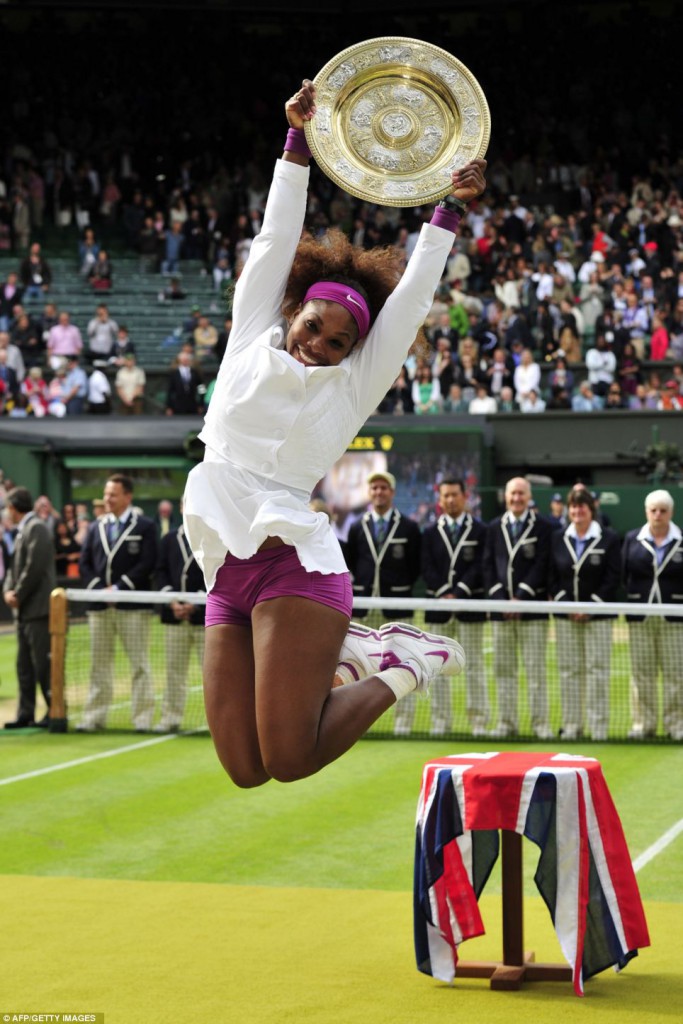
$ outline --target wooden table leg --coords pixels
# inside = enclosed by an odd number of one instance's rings
[[[522,836],[512,831],[502,829],[502,910],[503,962],[460,962],[456,969],[456,976],[469,977],[489,977],[492,990],[518,990],[525,980],[572,981],[572,970],[567,964],[536,964],[534,952],[524,950],[523,903]]]

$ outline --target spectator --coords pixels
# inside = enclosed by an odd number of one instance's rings
[[[594,393],[601,397],[605,397],[610,384],[614,381],[617,367],[616,355],[608,349],[605,335],[600,333],[596,337],[594,346],[586,352],[586,366],[588,373],[588,380]]]
[[[621,410],[627,407],[626,400],[619,383],[615,380],[609,387],[604,406],[604,410]]]
[[[84,278],[88,278],[96,262],[100,249],[100,245],[96,240],[94,230],[89,227],[84,230],[83,237],[78,246],[79,272]]]
[[[49,723],[50,693],[50,654],[49,609],[50,595],[55,586],[55,573],[52,536],[46,526],[34,512],[31,494],[26,488],[16,487],[9,491],[6,498],[10,519],[17,529],[12,561],[3,583],[4,600],[15,616],[17,632],[17,654],[16,667],[19,690],[19,700],[16,720],[4,723],[7,730],[39,725],[46,728]],[[37,685],[41,689],[48,712],[39,721],[35,721],[36,693]]]
[[[88,393],[88,377],[80,363],[79,356],[72,356],[67,358],[65,385],[65,395],[64,400],[67,416],[83,415],[85,409],[85,405]]]
[[[178,354],[175,367],[169,373],[166,403],[166,415],[196,415],[203,413],[202,404],[198,391],[202,380],[201,376],[192,364],[192,357],[187,351],[181,350]]]
[[[514,391],[512,387],[506,386],[501,389],[501,391],[497,402],[498,408],[498,412],[509,413],[519,411],[519,407],[514,398]]]
[[[228,313],[225,317],[223,327],[218,333],[218,337],[215,352],[215,357],[218,363],[221,363],[227,347],[232,327],[232,314]]]
[[[38,325],[28,313],[20,307],[15,307],[17,314],[10,336],[12,344],[19,349],[25,366],[30,367],[42,364],[45,348]]]
[[[22,384],[20,393],[26,398],[27,404],[27,409],[30,414],[38,418],[47,415],[48,399],[47,384],[43,377],[40,367],[36,366],[30,368]]]
[[[79,577],[78,561],[81,549],[74,536],[69,530],[67,525],[62,519],[56,523],[54,540],[55,552],[55,571],[57,577],[73,579]]]
[[[673,411],[680,412],[683,408],[683,398],[678,389],[678,382],[672,379],[666,382],[659,401],[657,405],[658,410],[663,411]]]
[[[117,330],[116,337],[109,356],[108,361],[109,365],[119,367],[123,366],[126,358],[130,354],[136,355],[136,349],[134,343],[130,338],[127,326],[123,325],[119,325]]]
[[[642,382],[642,364],[636,353],[635,348],[630,341],[625,345],[617,364],[617,377],[620,384],[622,393],[627,397],[635,394],[637,385]]]
[[[55,370],[60,364],[61,358],[81,354],[83,347],[83,343],[80,331],[77,326],[70,322],[70,314],[66,311],[62,311],[59,315],[58,324],[51,329],[48,336],[47,352],[50,365]]]
[[[20,286],[17,273],[9,271],[6,282],[0,288],[0,330],[6,332],[9,328],[12,317],[12,312],[15,305],[21,304],[23,296],[23,288]]]
[[[66,379],[67,371],[67,360],[63,358],[55,368],[55,372],[47,387],[48,414],[60,418],[66,416],[66,400],[68,392]]]
[[[403,366],[396,380],[381,403],[378,410],[379,413],[396,415],[411,414],[415,410],[412,395],[412,384],[408,377],[406,367]]]
[[[669,334],[666,328],[663,318],[660,313],[655,312],[652,319],[652,333],[650,339],[650,357],[652,361],[659,362],[663,361],[669,356],[670,352]]]
[[[540,366],[534,361],[533,354],[530,349],[523,349],[520,362],[514,371],[513,377],[515,392],[515,399],[520,404],[529,394],[532,390],[538,392],[540,388],[541,377]]]
[[[141,415],[144,410],[144,394],[146,383],[146,375],[144,370],[136,364],[136,358],[134,353],[130,352],[125,356],[123,365],[117,371],[115,381],[115,388],[119,403],[119,412],[125,415]]]
[[[441,391],[439,381],[434,375],[430,366],[426,365],[418,368],[412,386],[411,392],[415,415],[422,415],[434,414],[441,411]]]
[[[487,386],[484,382],[480,381],[477,383],[475,396],[470,402],[468,408],[469,414],[480,415],[490,415],[498,412],[498,406],[495,397],[489,394]]]
[[[468,413],[470,399],[464,397],[460,384],[452,384],[448,398],[443,401],[443,413],[458,414]]]
[[[550,396],[546,403],[546,410],[550,411],[567,410],[572,410],[572,400],[567,389],[560,386],[556,386],[551,389]]]
[[[571,393],[574,385],[574,374],[568,367],[566,357],[558,353],[558,357],[553,368],[548,377],[548,384],[551,389],[562,389]]]
[[[24,380],[25,374],[25,366],[22,354],[20,349],[17,345],[10,343],[10,334],[6,331],[0,331],[0,351],[6,352],[6,364],[14,373],[19,384]]]
[[[546,408],[545,400],[540,396],[536,390],[532,389],[520,403],[520,411],[523,413],[531,413],[531,414],[544,412]]]
[[[4,408],[7,408],[9,402],[10,409],[19,391],[19,382],[13,368],[8,365],[8,349],[0,347],[0,399]]]
[[[111,393],[111,385],[105,373],[100,368],[94,368],[88,378],[87,401],[87,413],[91,415],[106,415],[110,414],[112,410]]]
[[[622,327],[628,331],[630,339],[641,359],[644,355],[645,336],[649,333],[649,322],[646,310],[639,302],[636,292],[629,292],[626,297],[626,308],[623,313],[622,320]]]
[[[52,272],[49,264],[42,254],[40,243],[35,242],[30,246],[28,254],[22,261],[20,267],[20,278],[24,291],[24,298],[40,300],[51,287],[52,279]]]
[[[88,276],[89,281],[94,290],[99,291],[110,291],[113,285],[113,266],[108,254],[103,248],[98,253],[97,259]]]
[[[198,319],[198,322],[193,332],[193,338],[196,354],[199,359],[215,353],[218,340],[218,333],[216,329],[210,321],[207,315],[201,314]]]
[[[183,255],[183,245],[184,241],[183,230],[183,225],[181,221],[173,218],[170,229],[165,230],[163,237],[164,239],[164,255],[161,266],[161,273],[167,275],[173,275],[179,270],[179,263]]]
[[[174,511],[173,503],[167,499],[162,499],[158,504],[154,519],[158,537],[163,538],[178,525]]]
[[[578,392],[572,397],[571,404],[572,410],[576,412],[589,412],[601,410],[603,406],[603,402],[601,398],[593,392],[590,382],[586,380],[579,384]]]
[[[168,286],[160,293],[159,297],[160,301],[181,301],[186,299],[187,295],[182,286],[181,280],[177,277],[172,277]]]
[[[635,394],[631,395],[628,400],[628,408],[635,411],[642,410],[653,410],[657,409],[658,400],[648,393],[646,384],[637,384]]]
[[[89,363],[93,364],[98,361],[98,365],[102,365],[110,359],[117,340],[119,329],[118,324],[109,314],[108,305],[101,303],[97,306],[95,315],[89,322],[87,327],[88,347],[86,357]]]

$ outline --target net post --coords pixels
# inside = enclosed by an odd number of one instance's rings
[[[63,733],[67,731],[68,721],[66,713],[65,685],[66,637],[68,629],[68,601],[65,588],[55,588],[51,593],[49,619],[51,666],[51,671],[49,731],[53,733]]]

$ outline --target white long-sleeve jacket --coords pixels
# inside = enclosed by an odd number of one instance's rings
[[[227,552],[244,559],[251,557],[268,536],[277,536],[296,547],[302,565],[309,571],[345,573],[344,559],[327,517],[307,508],[312,489],[342,454],[397,377],[413,339],[428,314],[453,241],[453,232],[426,224],[403,277],[382,310],[364,342],[336,367],[305,367],[285,351],[286,324],[280,309],[304,219],[309,170],[293,163],[278,160],[260,234],[255,239],[235,293],[232,331],[200,438],[206,445],[204,461],[189,473],[183,504],[186,532],[210,590]]]

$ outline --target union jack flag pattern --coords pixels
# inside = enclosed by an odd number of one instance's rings
[[[446,757],[424,765],[417,817],[414,892],[414,937],[418,970],[448,983],[455,977],[460,943],[485,932],[477,901],[499,854],[499,829],[513,830],[540,846],[540,855],[534,881],[549,910],[563,952],[572,970],[575,993],[583,995],[583,981],[612,965],[618,971],[650,943],[643,908],[621,823],[597,760],[574,755],[509,752],[488,752]]]

